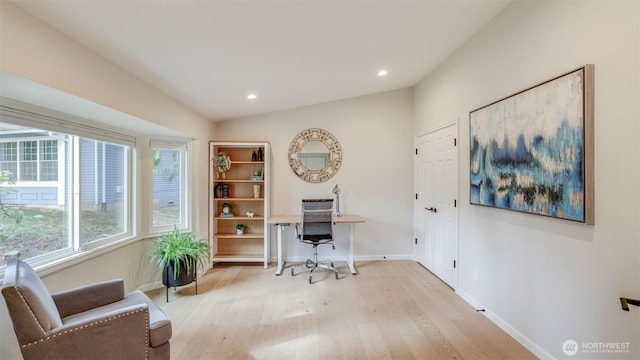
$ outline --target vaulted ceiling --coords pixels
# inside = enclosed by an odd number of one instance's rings
[[[510,1],[467,0],[451,1],[217,1],[135,1],[90,1],[70,0],[32,1],[14,1],[19,6],[57,29],[207,118],[215,121],[241,117],[413,86],[463,44],[508,5]],[[387,70],[387,76],[376,76],[380,70]],[[246,98],[250,93],[257,96],[252,100]]]

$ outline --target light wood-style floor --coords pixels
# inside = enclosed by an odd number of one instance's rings
[[[373,261],[356,263],[359,275],[350,275],[345,264],[337,264],[341,273],[339,281],[325,271],[314,275],[314,284],[308,284],[308,275],[303,274],[292,277],[288,266],[281,276],[274,276],[274,267],[264,270],[260,265],[217,265],[199,280],[197,296],[193,284],[169,292],[169,303],[165,302],[165,288],[147,292],[172,319],[173,335],[171,342],[172,359],[180,360],[203,359],[502,359],[535,359],[534,355],[475,310],[432,274],[414,261]]]

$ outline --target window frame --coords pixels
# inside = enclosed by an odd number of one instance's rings
[[[180,151],[179,181],[180,187],[179,191],[180,201],[180,212],[179,217],[180,219],[178,223],[163,225],[154,225],[154,198],[153,193],[154,189],[153,178],[153,162],[152,162],[150,175],[152,179],[151,183],[149,201],[149,229],[151,234],[163,233],[171,231],[176,225],[179,230],[188,230],[191,228],[190,217],[190,187],[191,181],[188,161],[189,163],[191,147],[190,143],[184,140],[159,138],[151,138],[149,142],[148,150],[153,158],[154,149],[171,150],[175,150]]]
[[[136,162],[135,151],[135,147],[124,146],[123,166],[124,188],[122,189],[123,199],[127,199],[123,208],[123,227],[124,231],[107,237],[94,240],[87,242],[82,242],[81,235],[81,228],[79,232],[73,235],[74,248],[78,251],[85,251],[100,247],[105,245],[135,235],[132,226],[134,220],[132,217],[135,199],[131,196],[134,183],[132,182],[134,165]],[[74,198],[73,201],[78,201],[79,207],[74,207],[74,225],[80,225],[80,217],[78,213],[82,210],[81,198],[81,194],[73,194]],[[98,141],[103,144],[107,142],[101,140],[89,139],[91,140]],[[79,218],[75,219],[76,215]],[[78,185],[80,188],[80,181]]]
[[[69,158],[63,161],[70,169],[58,167],[58,181],[17,181],[11,187],[25,187],[57,184],[59,188],[68,186],[72,189],[66,191],[65,203],[69,206],[67,221],[67,237],[65,247],[25,259],[34,266],[40,266],[62,262],[80,256],[92,253],[99,249],[103,249],[130,239],[138,238],[134,225],[133,210],[136,202],[134,185],[136,186],[134,169],[137,160],[136,136],[121,129],[114,129],[82,118],[0,97],[0,122],[46,131],[55,135],[69,136],[71,141],[78,143],[67,151],[71,154],[61,153],[58,147],[58,159],[65,156]],[[123,198],[125,202],[122,222],[125,231],[81,244],[80,233],[80,213],[82,208],[80,204],[80,193],[72,190],[75,184],[80,187],[80,173],[82,168],[78,151],[80,139],[84,139],[124,146],[125,153]],[[37,176],[39,180],[40,140],[54,140],[61,141],[54,136],[44,139],[26,137],[3,141],[16,143],[16,162],[21,162],[20,142],[36,140],[37,146]],[[61,170],[69,172],[64,174]]]

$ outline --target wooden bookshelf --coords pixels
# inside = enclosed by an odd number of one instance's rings
[[[210,141],[210,189],[209,210],[211,254],[213,262],[262,262],[265,268],[268,264],[269,250],[269,230],[267,221],[269,214],[269,187],[270,146],[268,142],[254,142]],[[225,172],[224,176],[218,172],[214,164],[215,157],[223,151],[230,159],[230,168]],[[222,209],[225,204],[230,204],[233,216],[224,214]],[[244,224],[247,228],[243,234],[238,234],[236,228],[237,224]],[[254,185],[259,186],[259,192],[254,197]],[[259,148],[262,152],[262,158],[258,158]],[[252,212],[253,216],[247,216],[247,212]]]

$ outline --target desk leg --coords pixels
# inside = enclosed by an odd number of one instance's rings
[[[349,223],[349,249],[348,260],[347,264],[349,268],[352,275],[357,275],[357,273],[354,264],[354,250],[355,228],[355,224],[353,224]]]
[[[284,265],[283,255],[282,250],[282,239],[283,227],[285,226],[289,226],[289,224],[277,224],[277,266],[276,273],[274,273],[278,276],[281,275]]]

